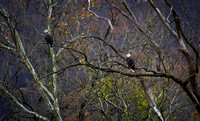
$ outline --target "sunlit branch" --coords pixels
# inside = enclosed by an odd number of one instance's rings
[[[170,12],[166,19],[167,22],[170,23],[169,18],[171,16],[172,12],[172,8],[171,7]]]
[[[111,22],[108,18],[97,15],[94,11],[90,10],[90,0],[88,0],[88,11],[94,14],[97,18],[107,20],[111,28],[111,32],[113,30],[113,26]]]
[[[52,76],[53,92],[53,104],[54,110],[52,110],[55,117],[57,121],[62,121],[62,118],[60,112],[58,100],[57,89],[58,91],[57,78],[57,73],[53,73]],[[51,27],[52,21],[51,17],[53,12],[53,7],[58,3],[55,3],[54,5],[53,0],[48,0],[49,8],[48,7],[47,23],[47,27],[50,34],[51,32]],[[55,55],[53,47],[50,47],[49,49],[51,57],[52,65],[52,71],[55,72],[57,71],[56,64],[56,55]]]
[[[16,52],[16,49],[13,48],[5,45],[1,43],[0,42],[0,47],[7,48],[5,49],[12,50],[14,52]]]
[[[0,12],[7,22],[8,25],[13,33],[14,38],[18,45],[19,50],[18,53],[21,58],[22,63],[24,63],[28,69],[35,81],[38,86],[41,93],[41,94],[45,100],[51,110],[55,109],[54,108],[51,102],[48,97],[49,96],[52,100],[54,99],[53,96],[48,89],[44,86],[40,80],[38,80],[38,77],[34,68],[32,65],[32,64],[27,56],[23,45],[20,37],[17,30],[16,31],[16,27],[13,26],[13,24],[8,17],[7,13],[4,9],[2,5],[0,3]]]
[[[20,107],[26,112],[30,114],[34,115],[39,118],[45,121],[49,121],[47,118],[35,112],[31,111],[25,107],[22,105],[24,104],[22,104],[16,99],[14,95],[13,95],[9,92],[1,85],[0,86],[1,91],[2,90],[9,95],[12,100]]]

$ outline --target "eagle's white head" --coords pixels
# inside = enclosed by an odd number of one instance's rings
[[[46,29],[45,28],[44,33],[48,33],[48,29]]]
[[[126,57],[131,57],[130,53],[128,53],[127,52]]]

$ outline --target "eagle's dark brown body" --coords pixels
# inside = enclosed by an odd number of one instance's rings
[[[133,71],[135,68],[135,64],[134,60],[130,57],[127,57],[126,60],[127,63],[129,68],[131,68]]]
[[[45,39],[50,46],[53,47],[53,36],[52,35],[48,33],[47,35],[46,33]]]

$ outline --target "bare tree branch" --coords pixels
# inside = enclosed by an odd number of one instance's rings
[[[102,17],[96,14],[94,11],[90,10],[90,0],[88,0],[88,11],[94,14],[97,18],[107,20],[111,28],[111,32],[113,30],[113,26],[111,22],[108,18],[104,17]]]
[[[24,105],[19,102],[15,97],[14,95],[13,95],[9,92],[1,85],[0,86],[1,91],[2,90],[10,96],[12,100],[26,112],[30,114],[34,115],[39,118],[45,121],[49,121],[47,118],[35,112],[29,110],[25,107],[24,106]]]

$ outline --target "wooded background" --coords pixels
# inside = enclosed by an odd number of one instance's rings
[[[59,121],[64,120],[69,121],[124,120],[160,120],[164,121],[173,120],[199,120],[200,106],[200,82],[199,63],[200,41],[199,37],[200,33],[200,0],[0,0],[0,120],[52,120]],[[125,59],[125,54],[129,52],[137,65],[134,73],[128,68]],[[44,39],[45,34],[43,31],[47,28],[54,38],[54,47],[51,49]]]

